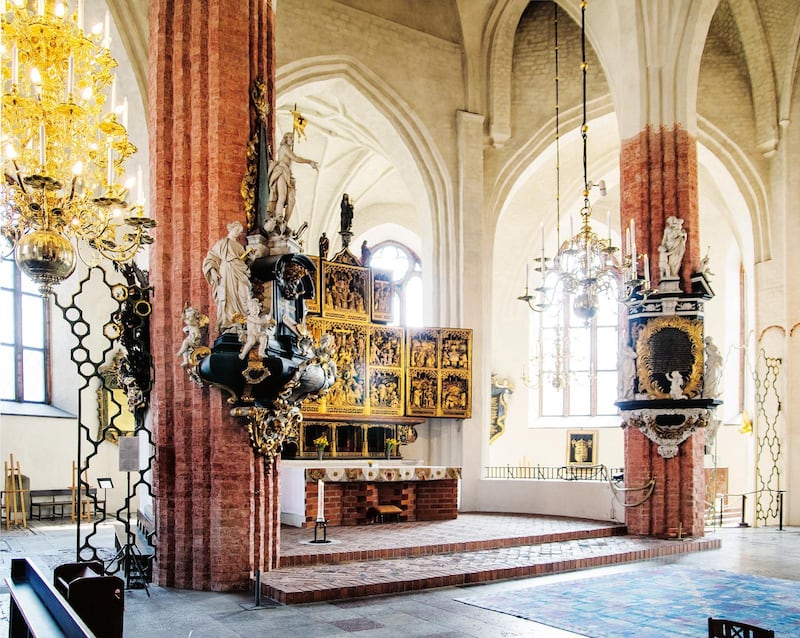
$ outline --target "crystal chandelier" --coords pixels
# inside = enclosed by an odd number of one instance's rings
[[[518,299],[527,303],[532,310],[542,312],[558,304],[565,304],[571,299],[574,314],[588,323],[597,313],[600,295],[609,294],[622,301],[631,295],[634,290],[642,290],[643,286],[636,273],[636,260],[631,257],[635,252],[629,253],[620,264],[619,249],[613,245],[610,236],[601,238],[591,227],[592,210],[589,200],[590,189],[596,185],[602,191],[606,188],[603,182],[593,183],[588,180],[587,165],[587,145],[588,137],[586,83],[588,65],[586,59],[585,13],[587,4],[584,0],[581,5],[581,28],[582,116],[581,133],[583,148],[583,205],[580,212],[581,224],[579,231],[559,245],[556,255],[552,259],[545,256],[543,226],[540,253],[534,260],[537,264],[534,270],[541,273],[541,284],[531,291],[527,274],[524,292]],[[560,180],[558,73],[558,26],[557,6],[554,2],[555,45],[556,157],[557,191]],[[560,228],[560,193],[556,193],[557,233]],[[620,290],[624,279],[625,291]]]
[[[141,203],[134,205],[127,203],[128,188],[117,181],[122,177],[126,160],[138,149],[127,139],[127,103],[119,113],[115,108],[115,81],[112,71],[117,64],[110,54],[110,17],[86,34],[83,28],[83,0],[75,0],[71,9],[64,0],[2,0],[2,153],[4,180],[0,188],[0,232],[12,249],[19,268],[38,284],[43,295],[74,272],[77,254],[88,264],[96,264],[100,255],[118,263],[130,261],[141,247],[153,241],[148,232],[156,223],[145,215]],[[110,86],[110,100],[103,92]]]

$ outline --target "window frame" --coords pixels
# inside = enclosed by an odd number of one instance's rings
[[[14,371],[13,390],[14,398],[2,398],[3,402],[19,404],[50,405],[52,395],[51,390],[50,339],[51,313],[50,304],[38,292],[23,290],[23,274],[16,263],[13,253],[0,256],[1,261],[10,263],[12,276],[11,288],[0,282],[0,290],[11,292],[12,304],[12,339],[12,343],[1,342],[2,346],[13,348]],[[25,345],[23,341],[23,328],[25,321],[23,314],[24,298],[38,298],[42,307],[42,347],[36,347]],[[24,365],[26,351],[40,352],[43,364],[43,376],[41,380],[44,395],[42,400],[33,400],[25,397],[25,373]]]
[[[534,373],[540,381],[528,390],[536,397],[532,403],[531,420],[535,428],[554,424],[562,427],[571,422],[584,422],[589,418],[593,425],[619,425],[617,412],[609,413],[598,413],[598,372],[613,372],[618,367],[598,367],[598,329],[614,328],[616,336],[615,343],[619,342],[621,330],[620,323],[625,318],[615,299],[601,295],[601,303],[613,304],[616,308],[617,319],[615,323],[609,322],[598,326],[598,316],[593,317],[587,324],[581,326],[574,316],[571,309],[571,297],[560,305],[557,321],[551,322],[546,325],[544,313],[536,313],[535,323],[531,333],[532,344],[530,357],[535,363]],[[546,333],[559,332],[564,344],[562,352],[565,361],[570,362],[571,331],[588,329],[589,352],[588,361],[589,386],[586,390],[589,398],[589,414],[572,414],[571,409],[571,394],[576,393],[575,382],[567,372],[562,389],[555,388],[547,378],[544,346]],[[545,392],[561,392],[561,414],[544,414]]]
[[[409,262],[409,268],[404,277],[398,280],[392,280],[395,287],[395,293],[399,301],[397,312],[397,322],[389,325],[407,326],[406,320],[407,312],[407,287],[410,281],[414,279],[419,279],[420,285],[423,283],[422,274],[422,261],[415,251],[404,244],[395,240],[384,240],[371,247],[372,256],[374,257],[380,250],[388,247],[392,247],[406,254]],[[372,260],[369,265],[372,266]]]

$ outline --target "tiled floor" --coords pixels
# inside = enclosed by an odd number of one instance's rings
[[[510,589],[639,568],[643,562],[477,585],[452,586],[411,593],[296,605],[265,604],[253,609],[253,595],[184,591],[150,586],[150,598],[140,589],[126,591],[125,636],[150,638],[268,636],[327,637],[353,635],[365,638],[416,636],[431,638],[486,638],[505,637],[566,638],[574,634],[457,602],[467,586],[472,593]],[[748,529],[726,528],[711,532],[707,537],[722,544],[720,549],[672,555],[654,560],[800,580],[800,528],[770,528]],[[30,556],[45,573],[56,565],[74,560],[75,532],[70,525],[37,526],[31,530],[0,530],[0,577],[7,577],[12,556]],[[576,522],[532,517],[510,517],[493,521],[461,514],[462,525],[476,532],[471,542],[500,542],[510,564],[517,565],[534,550],[501,537],[517,539],[528,537],[531,525],[544,533],[575,532]],[[331,528],[329,536],[342,551],[356,552],[379,551],[384,544],[375,539],[380,534],[396,546],[403,546],[403,535],[424,538],[427,546],[465,542],[459,525],[429,529],[387,525],[363,528]],[[569,541],[570,545],[541,545],[538,554],[564,558],[564,554],[591,552],[593,544],[635,544],[638,540],[622,536],[603,536]],[[282,532],[285,556],[297,555],[314,532],[284,528]],[[9,596],[0,587],[0,635],[5,635]],[[429,557],[448,571],[458,562],[455,556],[433,554]],[[321,576],[336,565],[321,564],[304,568]],[[389,561],[403,575],[411,556]],[[311,545],[322,561],[331,550]],[[512,535],[493,533],[499,523],[504,531],[519,527]],[[349,567],[350,572],[365,569],[363,562]],[[108,542],[113,544],[113,531],[106,531]],[[496,550],[483,548],[477,554]]]

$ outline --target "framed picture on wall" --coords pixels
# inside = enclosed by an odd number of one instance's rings
[[[567,462],[568,465],[597,465],[598,431],[594,430],[580,430],[578,431],[568,431]]]

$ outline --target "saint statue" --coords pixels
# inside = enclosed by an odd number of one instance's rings
[[[220,333],[232,327],[237,323],[235,315],[245,318],[248,314],[247,303],[251,296],[250,271],[245,261],[248,252],[238,239],[243,232],[242,222],[235,221],[227,225],[228,235],[216,243],[208,252],[202,264],[202,271],[207,281],[214,289],[214,298],[217,310],[217,326]]]
[[[354,214],[353,206],[347,193],[342,196],[341,204],[340,223],[340,233],[350,233]]]
[[[321,260],[327,259],[330,242],[325,232],[323,232],[319,240],[319,256]]]
[[[659,259],[660,275],[662,279],[665,278],[673,279],[679,277],[681,264],[684,254],[687,234],[683,227],[684,220],[671,216],[667,218],[667,225],[664,230],[661,244],[658,249],[659,253]]]
[[[723,358],[718,348],[713,342],[712,337],[708,336],[704,339],[705,351],[704,380],[704,396],[710,398],[715,398],[719,396],[720,392],[719,385],[722,378],[723,362]]]
[[[270,199],[268,209],[273,224],[278,223],[283,227],[289,222],[296,202],[296,192],[295,183],[291,169],[292,162],[308,164],[315,170],[319,168],[317,162],[296,155],[293,150],[293,130],[283,135],[274,161],[269,170],[268,180],[270,192]],[[273,229],[267,228],[268,232]]]

